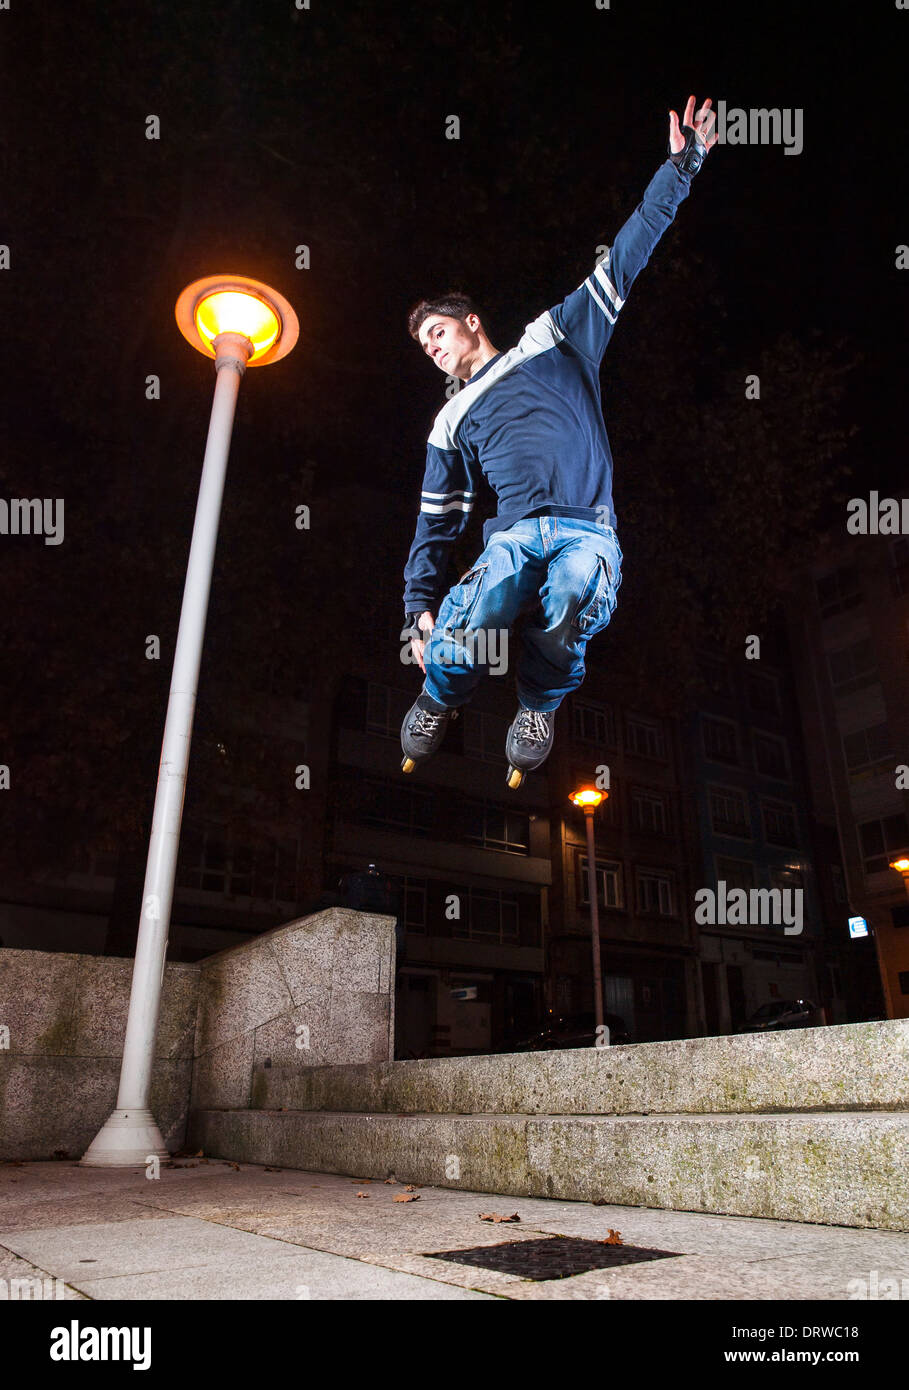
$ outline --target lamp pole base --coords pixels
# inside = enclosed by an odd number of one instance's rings
[[[110,1116],[82,1157],[80,1166],[108,1166],[112,1167],[145,1166],[153,1156],[163,1160],[169,1159],[170,1155],[154,1117],[149,1109],[116,1109]]]

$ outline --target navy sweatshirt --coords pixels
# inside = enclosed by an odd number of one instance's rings
[[[428,442],[420,511],[405,571],[404,614],[436,610],[444,585],[449,547],[468,523],[481,473],[487,478],[498,498],[498,514],[484,523],[483,540],[526,517],[545,514],[580,518],[616,527],[612,493],[612,456],[603,418],[599,378],[600,363],[631,285],[689,192],[690,178],[667,159],[651,180],[638,207],[617,234],[614,243],[577,290],[528,325],[517,346],[491,359],[448,401],[436,417]]]

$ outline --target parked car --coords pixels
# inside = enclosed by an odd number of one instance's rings
[[[773,1000],[759,1007],[746,1021],[738,1033],[763,1032],[786,1029],[819,1026],[825,1022],[823,1011],[811,1001],[806,999]]]
[[[539,1031],[517,1042],[507,1044],[503,1051],[513,1052],[588,1047],[595,1046],[597,1039],[595,1014],[591,1011],[555,1018]],[[607,1012],[604,1016],[604,1022],[609,1030],[609,1045],[623,1045],[633,1041],[623,1018]]]

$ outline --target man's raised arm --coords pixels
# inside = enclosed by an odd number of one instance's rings
[[[648,184],[641,202],[617,234],[614,242],[580,287],[550,311],[556,327],[582,355],[599,364],[634,279],[647,263],[660,238],[673,221],[677,207],[688,194],[691,180],[716,140],[710,99],[706,100],[695,116],[695,97],[689,97],[681,127],[676,112],[670,111],[670,154]]]

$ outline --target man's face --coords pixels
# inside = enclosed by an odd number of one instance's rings
[[[476,314],[469,314],[463,322],[453,317],[436,314],[432,314],[425,319],[419,330],[419,341],[425,352],[439,369],[447,374],[466,380],[471,374],[471,365],[480,347],[480,339],[476,330],[481,322]]]

